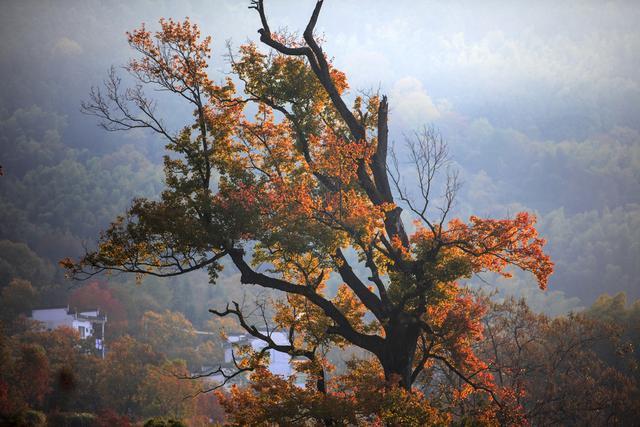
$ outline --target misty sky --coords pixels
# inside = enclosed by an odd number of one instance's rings
[[[537,213],[551,252],[558,264],[548,292],[542,293],[524,276],[508,284],[498,281],[504,290],[527,296],[536,308],[556,313],[590,304],[600,293],[624,291],[631,297],[640,298],[640,70],[640,8],[635,1],[394,1],[326,1],[316,29],[325,36],[325,51],[348,77],[353,92],[379,88],[390,97],[391,138],[401,144],[405,135],[425,124],[433,124],[446,137],[464,184],[456,212],[461,215],[508,215],[524,209]],[[229,69],[224,57],[226,39],[235,46],[257,38],[258,17],[245,0],[215,1],[100,1],[4,1],[0,18],[0,65],[3,114],[35,105],[66,116],[65,144],[102,152],[132,139],[128,136],[103,134],[92,119],[77,113],[91,86],[101,82],[110,64],[123,64],[131,54],[123,34],[143,22],[152,30],[160,17],[189,18],[200,24],[204,34],[215,38],[211,74],[221,79]],[[272,29],[284,27],[301,33],[314,2],[310,1],[265,1]],[[177,104],[166,103],[163,108],[178,122],[190,112]]]

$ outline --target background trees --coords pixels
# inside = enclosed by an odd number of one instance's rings
[[[68,304],[72,311],[81,311],[94,310],[99,309],[101,313],[107,316],[108,320],[108,326],[105,330],[105,334],[108,339],[119,337],[125,333],[128,325],[127,314],[123,303],[114,295],[114,291],[107,286],[106,283],[92,282],[84,286],[76,289],[69,296]]]
[[[55,422],[55,413],[62,417],[71,417],[78,413],[85,413],[84,417],[93,425],[123,425],[134,420],[141,420],[153,417],[169,417],[192,420],[192,425],[204,425],[214,418],[221,419],[220,409],[210,396],[199,396],[200,382],[181,380],[189,375],[185,361],[178,359],[167,359],[164,354],[154,352],[151,346],[127,335],[108,342],[108,356],[104,360],[90,351],[74,330],[63,328],[52,331],[43,331],[35,324],[30,324],[23,330],[9,332],[6,328],[7,324],[2,320],[0,334],[0,358],[3,368],[0,374],[0,422],[9,425],[25,423],[24,418],[32,415],[33,410],[42,411]]]
[[[104,360],[87,353],[74,332],[66,330],[47,332],[29,328],[8,333],[5,327],[0,335],[0,418],[3,422],[36,415],[30,409],[51,413],[59,411],[93,413],[100,422],[109,423],[163,416],[186,419],[192,425],[205,425],[211,418],[222,420],[224,415],[216,399],[228,410],[227,421],[243,424],[278,421],[343,422],[372,424],[376,422],[425,424],[469,420],[491,423],[496,415],[481,395],[469,392],[467,385],[445,365],[436,361],[426,367],[415,382],[412,394],[397,388],[386,389],[383,371],[375,359],[350,359],[348,369],[333,372],[326,381],[326,393],[319,392],[311,377],[309,387],[302,389],[262,368],[254,371],[249,388],[233,386],[229,391],[197,395],[204,383],[179,379],[188,375],[184,361],[170,360],[155,352],[146,344],[128,336],[111,343],[110,357]],[[521,406],[520,416],[539,424],[561,423],[628,424],[636,418],[639,398],[637,358],[634,352],[640,342],[634,328],[626,323],[633,315],[636,306],[625,304],[623,296],[603,298],[584,313],[552,318],[532,312],[523,301],[511,299],[498,303],[488,303],[481,319],[484,330],[482,339],[473,343],[474,352],[485,364],[477,375],[491,373],[500,390],[510,391],[511,395],[501,394],[501,401]],[[522,423],[522,418],[502,419],[507,422]]]

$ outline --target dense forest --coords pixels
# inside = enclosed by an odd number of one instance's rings
[[[257,17],[232,2],[209,3],[142,2],[131,7],[125,2],[12,2],[3,5],[0,56],[0,166],[0,292],[2,305],[0,339],[0,414],[24,418],[27,407],[50,414],[90,413],[106,426],[158,417],[183,419],[196,426],[223,420],[224,409],[236,414],[238,424],[275,421],[276,413],[243,414],[238,405],[257,405],[249,393],[223,397],[200,393],[201,383],[178,380],[222,360],[224,333],[241,331],[237,324],[213,317],[208,309],[224,307],[228,301],[262,301],[279,295],[242,285],[234,268],[224,269],[213,285],[204,270],[173,278],[138,277],[117,273],[100,275],[84,282],[70,281],[58,263],[65,257],[78,258],[95,245],[100,233],[137,198],[157,199],[166,184],[161,139],[147,132],[111,133],[97,127],[98,121],[79,112],[92,86],[100,85],[112,64],[123,65],[131,54],[124,33],[145,21],[152,28],[161,16],[190,17],[214,37],[211,78],[219,82],[231,72],[224,41],[229,36],[239,43],[256,33]],[[368,90],[386,77],[391,108],[390,138],[399,143],[426,124],[436,126],[447,141],[462,182],[453,216],[508,216],[522,210],[537,214],[539,230],[555,268],[545,292],[529,276],[515,271],[510,281],[495,274],[477,274],[464,283],[486,300],[485,331],[496,331],[474,345],[478,353],[495,361],[490,371],[519,393],[516,398],[532,424],[604,424],[636,419],[640,400],[638,361],[640,351],[640,231],[640,85],[637,70],[640,36],[631,23],[638,10],[610,9],[589,35],[629,43],[624,49],[607,51],[615,58],[610,68],[598,66],[609,59],[593,59],[596,71],[569,85],[546,69],[525,78],[526,70],[516,67],[501,87],[480,69],[474,81],[473,55],[462,65],[444,60],[422,75],[402,62],[379,75],[365,71],[348,52],[357,52],[365,63],[374,43],[362,34],[342,34],[332,41],[335,24],[323,21],[327,49],[350,78],[353,92]],[[106,332],[110,352],[103,360],[71,331],[42,332],[24,318],[32,309],[64,306],[78,310],[100,308],[109,316]],[[560,40],[594,52],[602,46],[577,38],[578,26],[558,35],[513,41],[531,49]],[[159,93],[159,107],[174,128],[191,119],[189,108]],[[462,421],[483,403],[474,401],[457,402],[445,389],[436,401]],[[304,25],[307,9],[287,13],[283,4],[275,4],[271,13],[280,25]],[[367,420],[392,400],[372,404],[359,395],[354,410]],[[379,44],[405,43],[415,50],[418,36],[398,35],[395,27]],[[412,413],[405,414],[426,423],[447,422],[434,413]],[[336,377],[348,374],[348,356],[335,355]],[[443,42],[442,56],[469,47],[471,39],[461,44]],[[319,398],[308,390],[295,402],[303,408]],[[576,12],[583,26],[597,13],[587,7]],[[497,72],[511,56],[498,48]],[[340,283],[337,276],[328,281],[329,292],[336,292]],[[397,19],[410,8],[405,4],[389,14]],[[430,75],[452,70],[452,81]],[[531,26],[545,20],[538,14],[531,14]],[[358,19],[384,19],[382,11]],[[327,7],[327,14],[340,15],[338,5]],[[479,39],[480,52],[493,46]],[[345,8],[349,14],[358,7],[347,1]],[[483,88],[466,96],[473,84]],[[449,35],[446,25],[433,30]],[[251,21],[235,28],[231,21]]]

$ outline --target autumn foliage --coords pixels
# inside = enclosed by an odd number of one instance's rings
[[[105,283],[96,282],[92,282],[74,290],[69,297],[69,306],[75,311],[98,310],[108,317],[109,326],[106,330],[109,338],[121,336],[126,329],[127,325],[127,314],[125,308],[119,299],[113,295],[112,290],[108,288]]]
[[[458,185],[455,174],[448,174],[441,193],[437,195],[437,172],[447,168],[446,146],[433,130],[418,134],[408,148],[421,196],[420,201],[408,197],[399,168],[393,173],[387,126],[389,108],[386,96],[376,92],[352,97],[346,77],[327,58],[313,32],[323,3],[318,0],[302,38],[271,32],[262,0],[251,2],[261,20],[260,39],[270,50],[249,43],[228,55],[234,77],[215,84],[207,72],[211,38],[202,38],[199,27],[190,21],[161,20],[157,33],[143,26],[127,34],[130,46],[139,54],[126,68],[139,84],[127,90],[112,70],[103,92],[95,88],[83,111],[99,117],[108,130],[150,129],[165,138],[167,153],[164,159],[167,187],[158,200],[134,199],[131,209],[102,234],[98,247],[78,261],[66,259],[62,263],[76,279],[111,270],[166,277],[206,268],[213,283],[225,264],[240,271],[240,282],[282,292],[283,298],[273,303],[274,314],[263,327],[252,324],[237,304],[212,313],[235,318],[246,332],[264,341],[266,347],[236,365],[241,372],[253,371],[250,389],[232,388],[231,397],[219,397],[237,423],[296,422],[295,416],[329,422],[396,424],[436,424],[454,421],[453,408],[473,400],[474,404],[463,416],[481,423],[523,424],[524,420],[516,388],[496,382],[488,361],[477,355],[477,343],[483,339],[486,304],[464,287],[464,280],[486,271],[510,278],[514,267],[531,273],[543,290],[554,268],[535,229],[535,216],[523,212],[510,219],[449,219]],[[175,132],[165,126],[156,109],[156,103],[145,96],[144,86],[171,92],[193,107],[194,120]],[[265,353],[270,348],[295,356],[298,370],[308,376],[306,390],[264,371]],[[329,377],[332,370],[326,351],[333,347],[355,346],[369,353],[370,359],[352,362],[346,374]],[[404,228],[403,208],[414,218],[418,230],[410,236]],[[288,344],[273,342],[270,325],[287,333]],[[337,276],[342,283],[334,290],[329,279]],[[226,381],[235,375],[223,372]]]

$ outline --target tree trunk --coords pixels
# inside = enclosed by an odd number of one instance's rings
[[[413,365],[417,343],[420,332],[420,327],[414,320],[404,313],[399,313],[396,319],[392,320],[387,328],[387,332],[383,350],[380,360],[384,370],[385,378],[389,384],[397,384],[408,390],[411,388]]]

